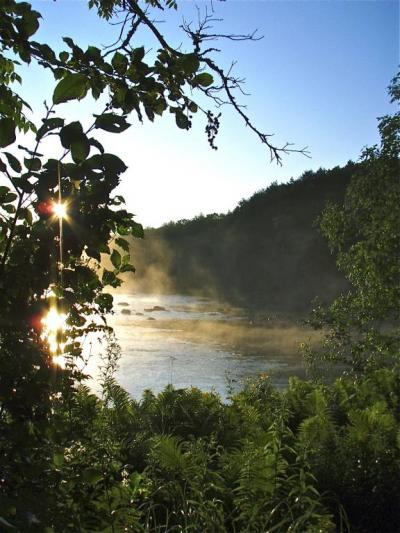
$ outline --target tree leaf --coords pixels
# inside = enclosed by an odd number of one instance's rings
[[[187,76],[193,75],[199,68],[200,65],[198,57],[194,54],[186,54],[179,58],[179,63],[182,68],[184,72]]]
[[[145,54],[145,50],[143,46],[136,48],[131,51],[131,58],[132,62],[136,63],[140,62],[143,58]]]
[[[131,235],[137,238],[144,238],[144,233],[143,226],[140,224],[134,221],[132,221],[131,224]]]
[[[106,153],[101,156],[103,159],[104,164],[107,169],[112,171],[118,174],[122,173],[126,171],[128,167],[125,164],[119,157],[113,154],[107,153]]]
[[[124,55],[117,51],[114,55],[112,59],[111,63],[115,71],[120,74],[124,74],[126,72],[128,65],[128,59]]]
[[[105,285],[113,285],[114,281],[115,283],[116,278],[115,274],[111,271],[104,269],[102,277],[102,283]]]
[[[198,85],[203,87],[207,87],[211,85],[214,81],[212,75],[206,72],[204,72],[199,74],[194,78],[193,82],[195,86]]]
[[[16,137],[15,132],[16,126],[15,121],[8,117],[4,117],[0,119],[0,148],[6,147],[16,141]]]
[[[195,102],[191,101],[188,106],[189,110],[194,113],[196,113],[198,110],[198,106]]]
[[[100,293],[96,298],[96,302],[102,310],[102,311],[107,312],[111,310],[112,309],[113,301],[113,297],[111,294],[105,293]]]
[[[60,61],[64,63],[68,60],[69,56],[69,53],[65,51],[63,51],[59,53],[59,57]]]
[[[70,123],[63,127],[60,131],[60,137],[61,143],[65,149],[69,149],[71,146],[71,144],[83,135],[83,129],[81,123],[77,121],[73,121],[75,122]]]
[[[129,253],[130,250],[129,243],[126,239],[119,237],[115,239],[116,246],[117,245],[125,251]]]
[[[43,124],[42,125],[38,130],[36,135],[36,139],[38,140],[48,133],[48,132],[63,126],[64,124],[64,119],[57,117],[47,119],[43,120]]]
[[[24,160],[24,164],[26,168],[30,171],[39,171],[41,167],[41,160],[38,158],[30,158],[32,159],[25,158]]]
[[[39,23],[38,19],[41,17],[39,13],[35,11],[31,10],[27,10],[22,13],[22,17],[15,20],[15,25],[19,32],[21,41],[25,40],[30,37],[36,32],[39,27]]]
[[[101,61],[101,50],[98,48],[94,46],[89,46],[86,52],[85,51],[85,56],[88,60],[93,62],[97,62]]]
[[[32,212],[29,208],[25,208],[24,211],[24,217],[29,226],[32,225],[33,219]]]
[[[136,271],[135,267],[133,265],[129,264],[125,264],[120,267],[120,272],[123,273],[127,272],[131,272],[135,273]]]
[[[88,82],[87,78],[84,74],[80,73],[68,73],[57,85],[54,91],[53,96],[53,103],[58,104],[66,102],[70,100],[76,99],[80,100],[86,95],[88,88]]]
[[[102,479],[103,475],[102,474],[98,469],[89,467],[84,470],[82,476],[84,480],[85,481],[90,484],[93,485],[95,484]]]
[[[96,147],[103,155],[104,151],[104,148],[102,144],[97,140],[93,138],[90,138],[89,141],[90,145]]]
[[[79,163],[83,161],[88,157],[90,150],[90,145],[89,141],[85,135],[82,135],[80,138],[72,142],[70,147],[71,151],[71,155],[75,163]]]
[[[121,255],[117,250],[113,250],[111,254],[110,259],[113,265],[116,269],[119,269],[121,265],[122,259],[121,260]]]
[[[53,462],[55,466],[59,468],[63,465],[64,461],[64,455],[62,452],[58,452],[53,454]]]
[[[186,115],[180,110],[178,110],[175,114],[175,120],[177,125],[180,129],[184,129],[188,130],[189,129],[191,124],[190,121]]]
[[[4,152],[4,154],[7,158],[8,162],[10,166],[15,172],[19,173],[22,171],[22,167],[18,159],[12,154],[8,152]]]
[[[130,124],[126,120],[124,116],[117,115],[113,113],[104,113],[104,114],[97,116],[95,123],[95,127],[110,132],[115,133],[119,133],[124,131],[130,127]]]
[[[5,203],[10,203],[14,201],[18,198],[17,194],[16,194],[12,192],[8,192],[3,198],[2,196],[2,202]]]
[[[101,260],[101,258],[99,250],[95,248],[91,247],[87,247],[85,251],[88,256],[93,258],[100,262]]]

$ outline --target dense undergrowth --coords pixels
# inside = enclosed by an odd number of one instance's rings
[[[105,380],[102,400],[81,385],[70,400],[64,400],[52,417],[46,431],[40,434],[20,424],[21,443],[18,450],[8,449],[14,460],[12,470],[3,475],[2,484],[17,484],[1,502],[2,517],[20,531],[73,532],[121,531],[272,532],[330,532],[339,531],[395,533],[400,530],[400,409],[400,376],[397,370],[381,369],[358,381],[340,378],[330,387],[292,379],[287,390],[282,393],[273,388],[267,375],[248,384],[225,405],[216,394],[193,389],[175,390],[171,385],[157,396],[147,390],[140,401],[133,399],[111,379]]]

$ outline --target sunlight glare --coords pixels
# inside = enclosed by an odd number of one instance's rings
[[[64,348],[64,344],[60,344],[57,338],[59,333],[65,329],[67,316],[65,313],[59,313],[56,308],[51,308],[47,314],[42,320],[43,328],[44,326],[42,338],[47,340],[50,350],[53,354],[53,362],[58,366],[65,369],[65,358],[61,354]]]
[[[67,214],[66,205],[62,203],[54,203],[53,206],[53,211],[56,216],[61,219],[66,217]]]
[[[64,356],[62,355],[55,355],[52,357],[53,363],[57,366],[58,366],[63,369],[67,368],[66,367],[66,360]]]
[[[51,332],[61,330],[63,330],[65,327],[67,315],[64,313],[59,313],[55,308],[51,308],[47,315],[42,321],[47,331]]]

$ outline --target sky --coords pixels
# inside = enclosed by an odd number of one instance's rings
[[[210,148],[204,131],[205,121],[198,115],[190,132],[177,129],[171,116],[141,125],[135,117],[131,117],[132,127],[120,135],[105,134],[106,150],[118,154],[128,166],[118,192],[124,195],[128,208],[143,225],[156,227],[169,221],[215,212],[226,212],[234,208],[238,202],[275,181],[284,182],[300,176],[304,171],[321,167],[330,168],[358,158],[362,147],[378,142],[376,118],[392,111],[386,89],[399,64],[399,2],[390,0],[348,1],[273,1],[229,0],[223,2],[213,1],[215,17],[223,19],[215,25],[216,33],[252,33],[256,28],[263,39],[255,42],[224,41],[217,44],[221,51],[215,58],[220,65],[226,67],[236,60],[235,73],[246,80],[245,89],[248,95],[240,97],[252,122],[263,132],[275,134],[273,140],[278,144],[293,142],[296,147],[308,146],[312,158],[297,154],[285,156],[281,167],[271,163],[266,149],[232,109],[224,108],[216,152]],[[90,44],[100,46],[114,42],[118,28],[98,19],[81,0],[35,0],[31,4],[44,16],[36,38],[60,51],[63,47],[61,36],[70,36],[83,48]],[[211,3],[186,1],[180,3],[178,11],[166,13],[160,28],[173,46],[186,45],[179,26],[183,20],[197,20],[197,7],[203,12]],[[41,113],[43,100],[51,100],[54,83],[49,76],[31,65],[24,73],[22,95]],[[86,98],[83,102],[60,105],[60,114],[68,119],[89,119],[99,108]],[[133,44],[151,49],[154,44],[142,31]]]

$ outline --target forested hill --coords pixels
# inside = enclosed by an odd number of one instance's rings
[[[342,202],[344,190],[357,165],[350,162],[344,167],[305,173],[298,179],[279,185],[275,183],[269,187],[254,194],[250,199],[242,200],[233,211],[225,215],[213,214],[167,224],[157,229],[148,229],[144,241],[135,245],[135,261],[137,272],[134,283],[138,289],[209,295],[237,304],[265,309],[273,312],[296,313],[308,312],[313,299],[318,296],[324,301],[330,300],[346,287],[342,276],[338,273],[327,246],[318,230],[317,220],[328,201]]]

